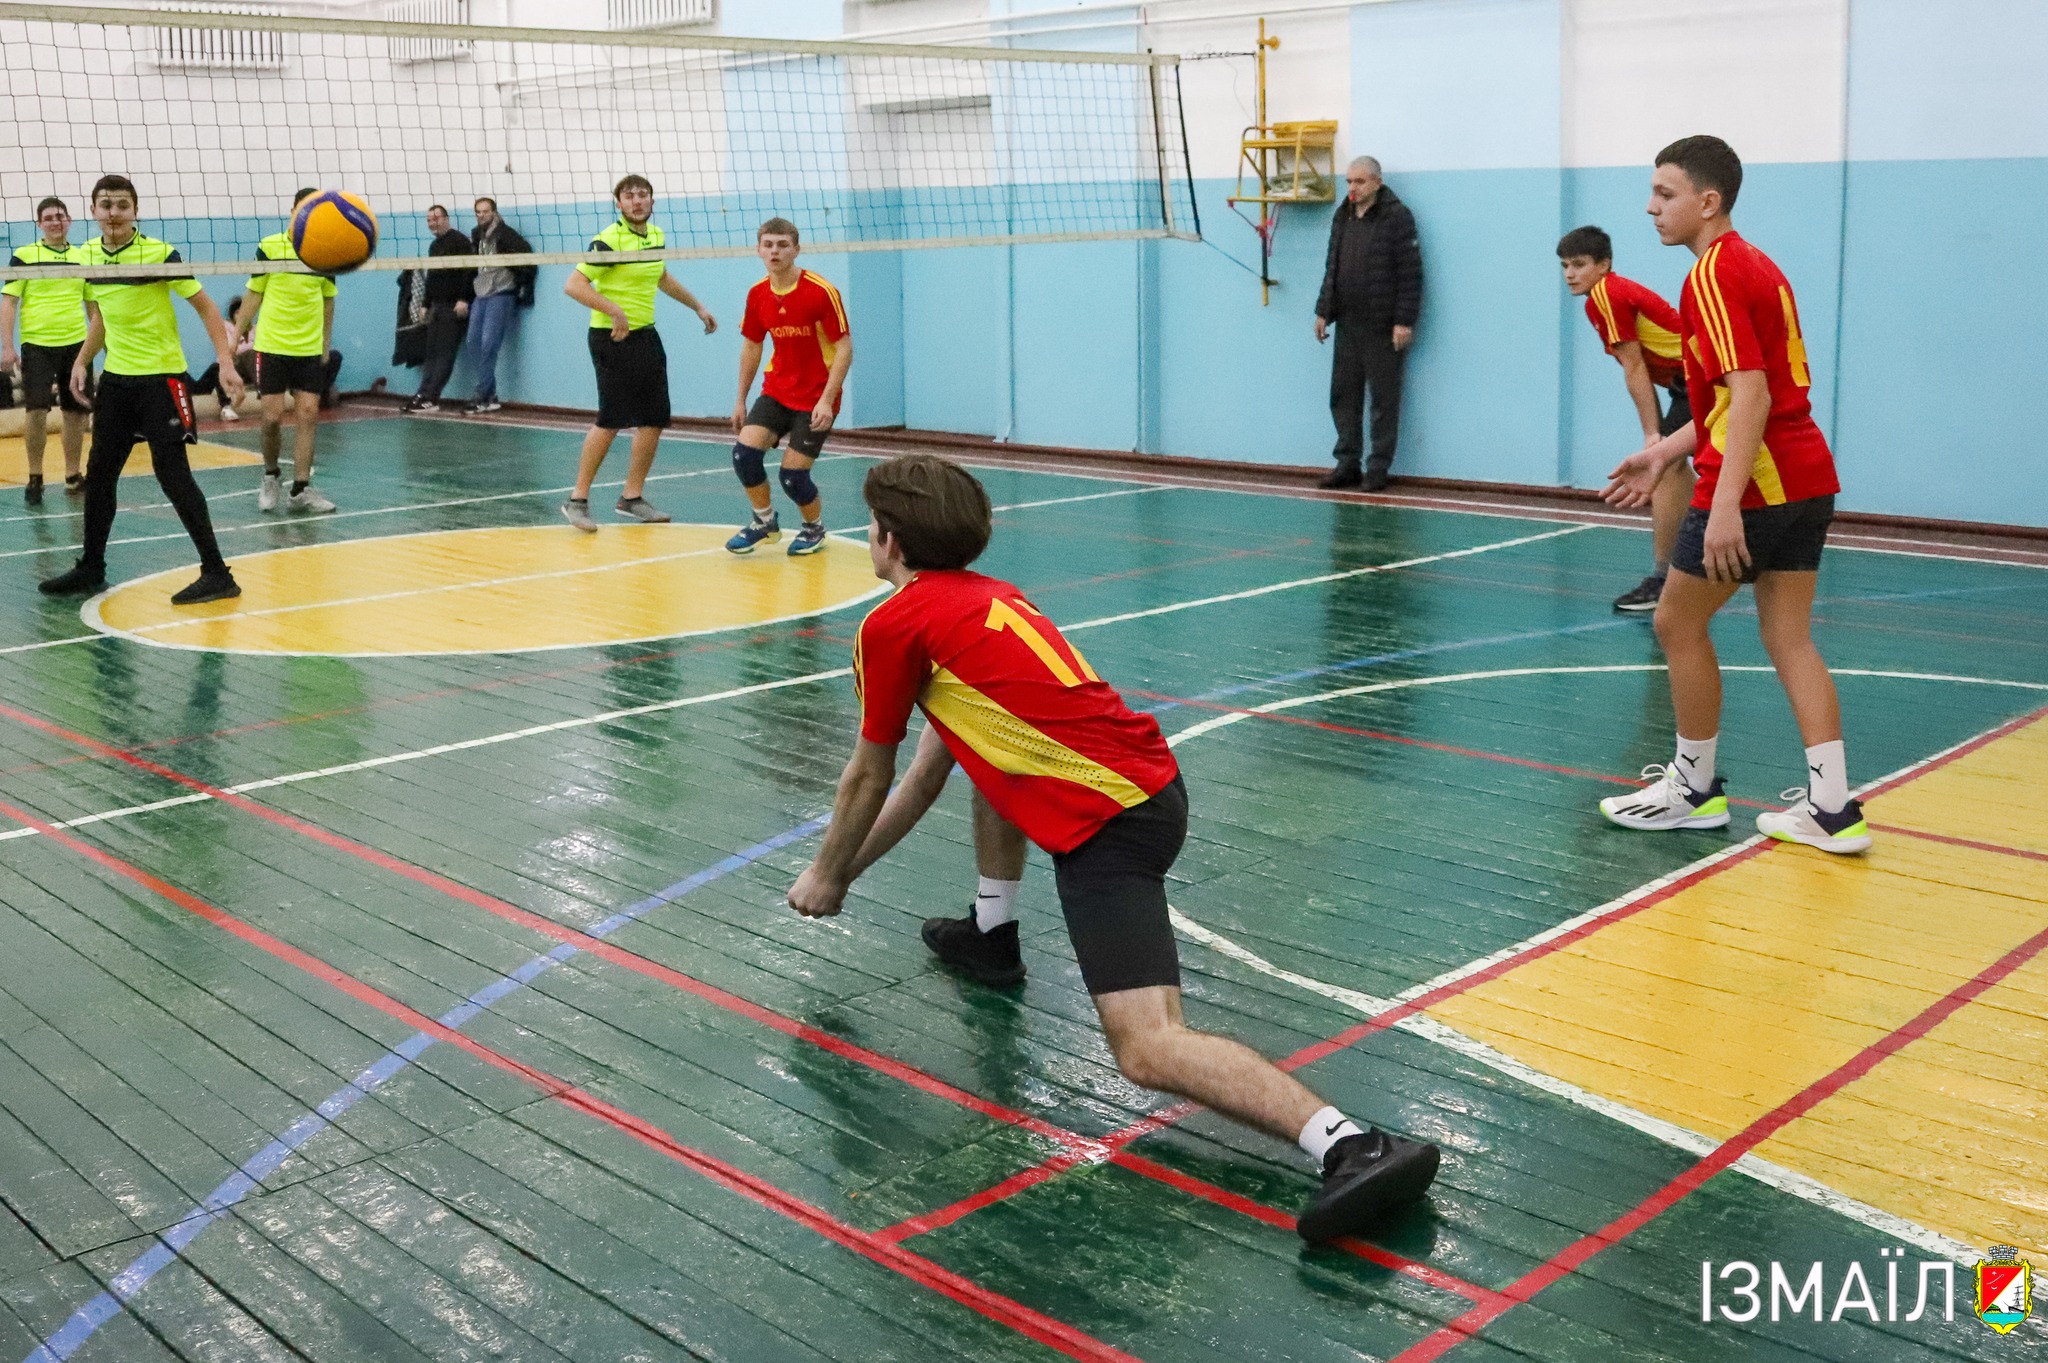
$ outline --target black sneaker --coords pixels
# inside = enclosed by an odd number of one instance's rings
[[[1653,574],[1646,577],[1636,586],[1614,600],[1612,607],[1614,611],[1630,613],[1653,612],[1656,608],[1666,580],[1664,575]]]
[[[76,475],[67,475],[65,481],[65,491],[67,495],[82,496],[85,490],[85,477],[81,474]]]
[[[1442,1152],[1432,1144],[1408,1140],[1373,1128],[1338,1141],[1326,1154],[1322,1189],[1298,1220],[1298,1233],[1311,1244],[1322,1244],[1340,1237],[1362,1232],[1422,1197],[1437,1173]]]
[[[44,496],[44,479],[40,476],[29,477],[24,487],[24,501],[27,506],[38,507],[43,504]]]
[[[242,590],[229,569],[224,568],[218,571],[205,571],[195,581],[173,595],[170,602],[174,605],[189,605],[239,597]]]
[[[1387,469],[1369,466],[1363,473],[1359,486],[1364,492],[1373,493],[1385,491],[1390,483],[1390,475]]]
[[[1007,922],[985,933],[980,930],[972,912],[960,919],[935,918],[924,921],[921,937],[941,963],[993,988],[1012,988],[1024,981],[1026,969],[1022,961],[1016,921]]]
[[[107,584],[103,568],[89,565],[82,560],[70,570],[54,578],[43,580],[38,584],[40,592],[50,595],[88,595],[104,589]]]
[[[1349,489],[1359,487],[1364,479],[1360,466],[1354,463],[1339,463],[1331,472],[1319,480],[1316,485],[1319,489],[1330,490]]]
[[[405,405],[402,411],[407,414],[420,413],[430,414],[442,411],[439,401],[416,396]]]
[[[480,415],[494,413],[502,410],[503,403],[496,399],[489,399],[470,403],[467,410],[470,415]]]

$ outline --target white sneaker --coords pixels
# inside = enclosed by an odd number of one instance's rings
[[[331,513],[337,509],[336,504],[310,484],[303,489],[290,495],[288,505],[291,511],[318,514]]]
[[[1830,814],[1814,804],[1805,788],[1792,788],[1781,793],[1781,798],[1798,802],[1785,810],[1764,812],[1756,818],[1758,832],[1779,841],[1800,843],[1835,854],[1852,854],[1864,852],[1874,844],[1859,802],[1851,798],[1840,811]]]
[[[1655,831],[1676,829],[1725,827],[1730,821],[1724,780],[1717,775],[1707,792],[1692,791],[1676,768],[1654,763],[1644,768],[1641,774],[1652,781],[1645,789],[1602,799],[1598,804],[1603,815],[1613,823],[1631,829]]]
[[[268,513],[276,511],[280,503],[282,488],[281,475],[267,473],[262,476],[259,489],[257,506],[260,512]]]
[[[222,420],[231,422],[240,420],[240,414],[231,406],[222,403],[219,410],[219,414]]]

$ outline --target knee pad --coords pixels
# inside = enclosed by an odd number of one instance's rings
[[[785,464],[779,470],[779,481],[783,489],[799,508],[811,505],[818,500],[819,493],[809,468],[793,468]]]
[[[733,467],[743,487],[752,488],[764,484],[767,480],[764,462],[764,452],[753,448],[742,442],[736,442],[732,450]]]

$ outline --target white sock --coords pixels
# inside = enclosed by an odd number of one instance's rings
[[[1711,787],[1716,773],[1716,754],[1718,735],[1701,740],[1688,739],[1682,736],[1677,736],[1674,766],[1688,787],[1696,793],[1704,793]]]
[[[1849,799],[1844,744],[1840,739],[1806,748],[1805,753],[1809,774],[1808,797],[1822,812],[1835,813],[1844,808]]]
[[[1015,901],[1022,884],[1022,880],[1000,880],[983,876],[979,878],[975,906],[975,915],[978,929],[984,933],[1015,920]]]
[[[1320,1168],[1327,1153],[1335,1143],[1349,1136],[1363,1134],[1362,1128],[1333,1106],[1325,1106],[1310,1118],[1298,1138],[1298,1144]]]

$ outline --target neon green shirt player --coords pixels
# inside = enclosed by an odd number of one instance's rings
[[[88,404],[70,390],[69,375],[86,333],[85,280],[81,277],[30,278],[13,278],[0,288],[0,371],[21,373],[27,477],[23,493],[27,506],[41,506],[48,413],[53,402],[61,408],[66,491],[76,496],[84,490],[80,466]],[[36,221],[42,239],[13,251],[9,263],[11,268],[28,270],[78,265],[78,252],[68,239],[71,218],[64,200],[50,196],[38,203]],[[22,338],[18,354],[13,344],[17,317]]]
[[[666,353],[654,324],[656,292],[665,293],[696,313],[706,334],[716,331],[716,319],[667,270],[662,260],[601,262],[606,254],[665,249],[665,235],[650,221],[654,198],[650,181],[636,173],[620,179],[613,192],[619,217],[592,240],[589,250],[601,259],[585,262],[570,273],[565,291],[570,298],[592,309],[588,343],[596,376],[599,410],[583,444],[575,488],[561,511],[572,526],[589,533],[598,529],[588,510],[589,489],[619,429],[634,429],[628,471],[615,512],[643,522],[666,522],[672,519],[645,500],[644,486],[662,431],[671,416]]]
[[[71,571],[39,583],[42,593],[85,596],[105,588],[105,552],[114,518],[117,483],[137,441],[148,443],[156,479],[178,514],[201,559],[201,577],[172,596],[172,603],[184,606],[239,596],[241,590],[220,553],[203,494],[192,474],[186,447],[197,438],[184,357],[171,300],[174,294],[187,300],[204,324],[221,363],[220,383],[230,402],[241,398],[242,383],[234,368],[232,341],[216,307],[184,267],[177,248],[136,231],[138,192],[126,177],[108,174],[95,183],[91,201],[102,235],[80,247],[81,265],[161,267],[141,273],[90,279],[87,286],[88,330],[69,377],[73,392],[85,396],[92,360],[104,347],[107,359],[96,396],[93,438],[86,473],[83,553]]]
[[[249,279],[247,297],[236,321],[236,341],[254,331],[255,378],[261,399],[263,472],[257,507],[267,513],[278,509],[282,492],[280,461],[283,423],[289,393],[294,425],[294,475],[289,497],[290,510],[322,514],[336,510],[335,503],[311,485],[320,399],[325,388],[336,285],[330,276],[295,271],[258,274]],[[257,249],[258,261],[299,263],[288,231],[264,237]],[[293,208],[318,191],[307,187],[294,195]]]

